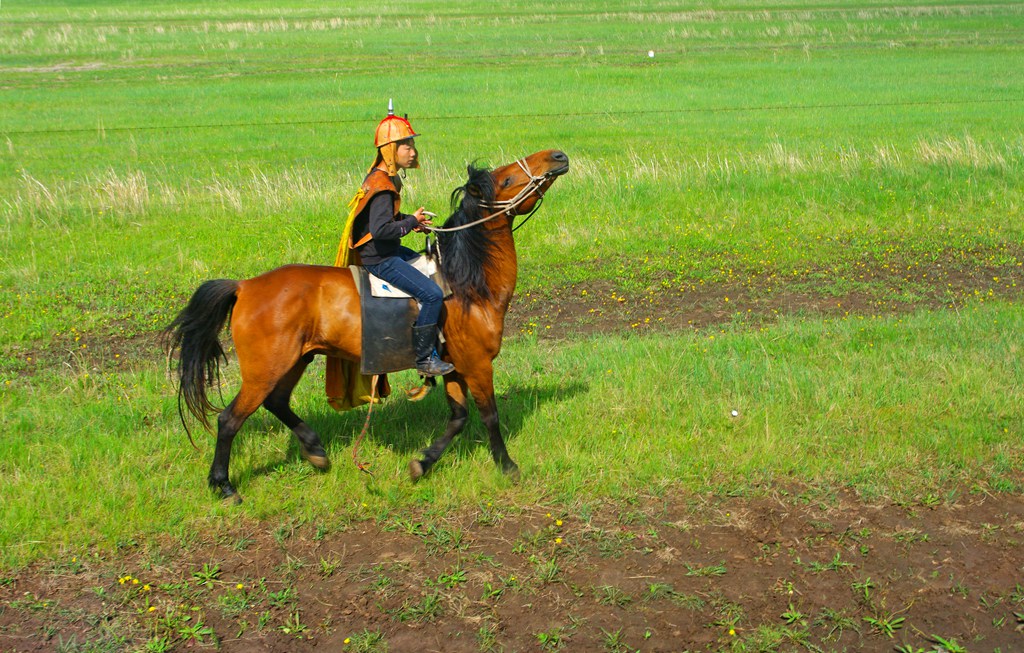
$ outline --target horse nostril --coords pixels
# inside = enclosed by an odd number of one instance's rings
[[[556,151],[551,154],[553,160],[564,163],[568,162],[568,157],[564,152],[560,151]]]

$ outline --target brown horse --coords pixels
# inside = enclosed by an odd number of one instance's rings
[[[303,457],[320,470],[329,469],[329,460],[317,433],[289,408],[292,391],[317,353],[358,361],[361,354],[360,300],[352,274],[347,268],[305,265],[287,265],[244,281],[214,280],[204,282],[165,332],[169,351],[180,350],[178,400],[209,429],[208,414],[218,412],[207,396],[207,388],[217,382],[220,362],[226,358],[218,337],[230,314],[230,326],[241,374],[241,390],[219,414],[215,452],[208,479],[211,487],[223,497],[241,501],[227,475],[232,442],[243,422],[262,405],[291,429],[299,441]],[[413,481],[429,471],[467,421],[468,394],[472,395],[487,429],[492,457],[506,474],[517,475],[519,470],[508,454],[500,429],[494,394],[492,364],[501,349],[505,315],[515,288],[518,267],[511,225],[515,217],[533,211],[554,179],[568,171],[568,157],[561,151],[547,149],[492,171],[468,166],[469,181],[452,193],[453,214],[438,231],[442,271],[454,293],[446,301],[441,324],[446,342],[445,357],[456,369],[444,378],[451,414],[445,433],[423,451],[423,458],[409,462]]]

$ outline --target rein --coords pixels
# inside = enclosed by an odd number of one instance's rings
[[[363,427],[353,446],[352,456],[354,465],[361,471],[368,474],[372,477],[373,475],[369,468],[369,463],[359,461],[358,453],[360,446],[370,427],[370,422],[373,406],[377,401],[377,391],[380,375],[373,375],[371,381],[372,388],[369,405]]]
[[[489,208],[499,210],[473,222],[450,228],[428,226],[424,225],[425,229],[437,233],[458,231],[476,226],[502,215],[509,217],[515,216],[514,211],[536,192],[540,200],[528,216],[518,225],[521,226],[536,212],[543,200],[544,195],[540,188],[544,182],[553,175],[549,172],[542,175],[533,175],[526,162],[525,158],[515,161],[518,166],[526,173],[530,180],[512,199],[493,202]]]
[[[520,223],[512,228],[513,233],[526,224],[533,216],[538,210],[542,204],[544,199],[543,195],[541,195],[537,202],[534,206],[533,210],[527,215],[523,219]]]

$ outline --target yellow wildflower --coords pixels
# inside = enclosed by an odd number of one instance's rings
[[[242,583],[238,583],[236,586],[236,589],[240,590],[244,589],[244,585]]]

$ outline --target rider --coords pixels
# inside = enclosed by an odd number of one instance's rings
[[[395,115],[390,101],[388,115],[378,124],[375,136],[376,158],[362,184],[362,198],[352,228],[351,244],[358,252],[363,266],[372,274],[414,297],[421,305],[412,336],[417,371],[424,376],[444,375],[452,371],[455,366],[440,359],[436,351],[438,331],[437,324],[445,296],[437,284],[407,262],[418,255],[400,244],[401,238],[412,231],[424,232],[431,222],[423,206],[410,215],[400,212],[402,180],[398,175],[398,171],[420,167],[414,141],[416,135],[407,119]]]

